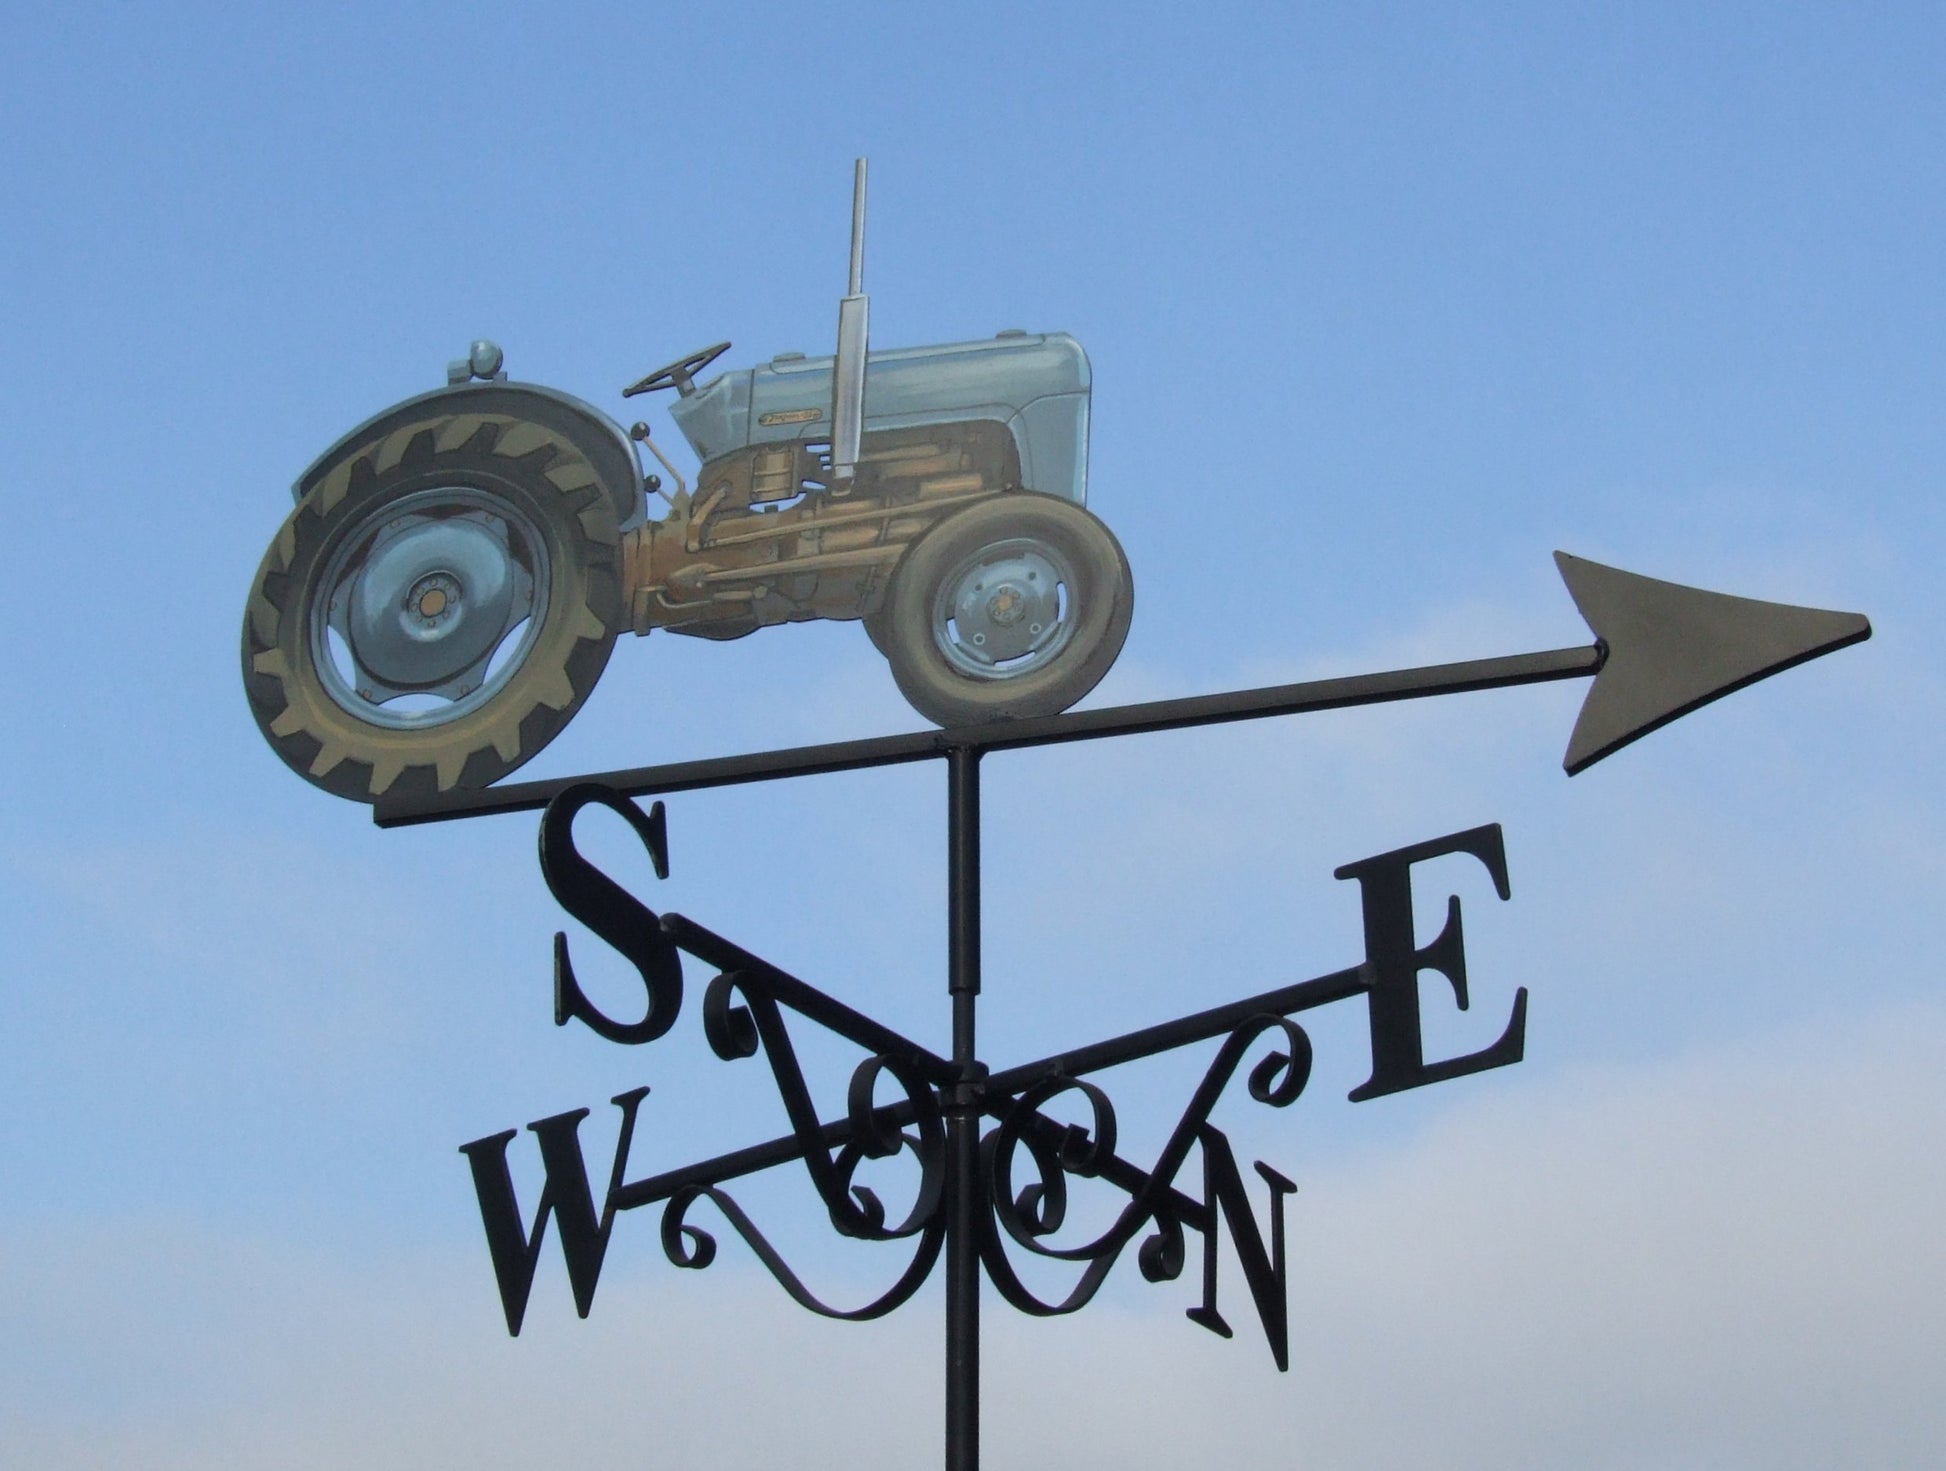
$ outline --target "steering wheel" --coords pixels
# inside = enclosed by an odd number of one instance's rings
[[[685,398],[695,393],[694,377],[730,348],[731,342],[724,341],[684,357],[651,373],[623,391],[623,396],[628,397],[672,387],[676,388],[680,396]]]

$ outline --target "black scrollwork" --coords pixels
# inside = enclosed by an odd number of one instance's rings
[[[839,1233],[865,1240],[892,1240],[916,1234],[934,1212],[943,1187],[944,1130],[936,1098],[911,1060],[881,1054],[866,1060],[855,1072],[849,1094],[849,1138],[833,1155],[803,1076],[769,973],[755,969],[728,971],[715,978],[706,991],[704,1013],[705,1033],[713,1050],[727,1061],[755,1056],[760,1050],[768,1061],[807,1170]],[[886,1158],[909,1146],[920,1164],[921,1176],[914,1208],[899,1226],[887,1226],[883,1203],[870,1188],[852,1185],[852,1177],[863,1158]],[[880,1074],[890,1075],[905,1093],[906,1108],[917,1128],[917,1134],[903,1134],[888,1121],[891,1110],[874,1107],[874,1087]]]
[[[728,1061],[755,1056],[761,1044],[756,1025],[748,1008],[735,1004],[735,993],[741,977],[738,972],[726,972],[715,977],[706,990],[703,1011],[703,1021],[706,1041],[718,1058]]]
[[[849,1309],[834,1308],[814,1295],[729,1194],[714,1186],[689,1186],[675,1192],[666,1203],[661,1223],[661,1240],[666,1257],[677,1267],[698,1270],[708,1267],[716,1257],[716,1241],[706,1230],[687,1224],[686,1214],[697,1199],[706,1198],[715,1205],[793,1300],[806,1309],[829,1318],[858,1321],[881,1317],[907,1302],[933,1271],[944,1235],[943,1214],[934,1208],[917,1229],[919,1240],[905,1270],[889,1290],[861,1307]]]
[[[1066,1260],[1088,1260],[1100,1254],[1122,1223],[1083,1247],[1058,1248],[1044,1244],[1044,1238],[1058,1231],[1066,1218],[1067,1174],[1093,1179],[1115,1154],[1116,1128],[1113,1104],[1099,1087],[1084,1080],[1055,1076],[1022,1093],[993,1134],[990,1159],[994,1214],[1009,1236],[1034,1254]],[[1068,1091],[1080,1092],[1092,1110],[1092,1128],[1051,1122],[1042,1111],[1047,1102]],[[1026,1142],[1040,1179],[1015,1193],[1010,1187],[1016,1145]]]
[[[1314,1053],[1308,1034],[1296,1023],[1285,1017],[1261,1019],[1273,1023],[1284,1032],[1289,1052],[1269,1054],[1252,1069],[1248,1079],[1248,1090],[1255,1101],[1279,1108],[1288,1107],[1301,1095],[1310,1077]]]
[[[1013,1307],[1038,1316],[1066,1314],[1087,1305],[1126,1246],[1150,1223],[1155,1229],[1138,1249],[1138,1264],[1146,1280],[1158,1282],[1177,1279],[1186,1262],[1185,1227],[1212,1233],[1217,1225],[1215,1202],[1194,1200],[1174,1187],[1192,1146],[1207,1143],[1209,1116],[1251,1048],[1267,1033],[1278,1032],[1284,1048],[1267,1053],[1248,1071],[1247,1086],[1252,1099],[1279,1109],[1295,1102],[1310,1079],[1313,1048],[1303,1028],[1285,1016],[1261,1015],[1247,1019],[1227,1036],[1151,1171],[1144,1172],[1116,1156],[1114,1109],[1104,1093],[1090,1082],[1059,1075],[1044,1079],[1022,1092],[982,1143],[992,1213],[1000,1229],[986,1232],[982,1253],[990,1279]],[[1060,1247],[1047,1242],[1066,1220],[1069,1176],[1106,1179],[1130,1196],[1111,1225],[1084,1244]],[[1043,1300],[1026,1287],[1006,1256],[1005,1238],[1038,1256],[1087,1264],[1071,1291],[1060,1300]],[[1057,1123],[1044,1112],[1046,1104],[1072,1090],[1089,1101],[1090,1125]],[[1023,1145],[1038,1178],[1016,1189],[1014,1170]]]
[[[1155,1233],[1143,1242],[1138,1251],[1138,1267],[1145,1280],[1154,1283],[1173,1281],[1181,1275],[1187,1259],[1185,1235],[1181,1219],[1172,1213],[1157,1216]]]
[[[879,1242],[918,1237],[912,1257],[891,1289],[860,1308],[840,1310],[813,1294],[730,1194],[714,1184],[685,1184],[669,1193],[661,1221],[661,1245],[670,1263],[699,1271],[715,1261],[718,1243],[709,1232],[688,1222],[689,1209],[701,1198],[713,1204],[796,1302],[823,1317],[857,1320],[879,1317],[906,1302],[931,1272],[943,1242],[944,1125],[937,1098],[922,1071],[925,1058],[877,1053],[858,1064],[849,1083],[845,1129],[836,1141],[816,1115],[782,1010],[810,989],[752,958],[749,965],[723,971],[707,986],[702,1011],[705,1037],[714,1054],[727,1061],[765,1056],[792,1126],[796,1149],[837,1231],[854,1238]],[[909,1149],[921,1169],[913,1205],[900,1222],[888,1225],[886,1208],[875,1190],[853,1182],[862,1162],[889,1159]],[[882,1078],[889,1078],[903,1098],[883,1105],[876,1096]]]
[[[852,1135],[832,1163],[837,1187],[863,1214],[870,1230],[851,1233],[877,1240],[901,1239],[919,1232],[936,1216],[944,1185],[944,1124],[934,1093],[907,1063],[881,1055],[866,1059],[854,1071],[848,1092],[848,1121]],[[881,1199],[868,1187],[852,1184],[853,1173],[864,1159],[889,1159],[909,1147],[920,1164],[921,1174],[914,1204],[901,1225],[887,1228]],[[876,1081],[881,1074],[889,1074],[904,1092],[907,1109],[913,1116],[917,1134],[901,1131],[893,1121],[894,1108],[875,1106]]]

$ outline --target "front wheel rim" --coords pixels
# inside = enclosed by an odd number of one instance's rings
[[[1079,610],[1078,581],[1072,563],[1062,550],[1039,538],[1012,538],[985,545],[957,565],[939,584],[931,609],[931,634],[936,647],[955,672],[979,680],[1012,680],[1046,669],[1072,641]]]

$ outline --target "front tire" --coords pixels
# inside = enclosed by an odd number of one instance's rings
[[[267,742],[294,771],[333,794],[364,802],[487,786],[533,757],[566,724],[596,684],[625,616],[619,569],[620,539],[613,502],[587,458],[552,429],[510,416],[448,413],[402,426],[346,455],[299,503],[266,553],[252,586],[241,641],[248,702]]]
[[[886,655],[901,693],[917,711],[942,727],[1063,712],[1091,691],[1117,659],[1130,625],[1133,606],[1132,576],[1120,545],[1101,521],[1068,500],[1018,491],[976,504],[940,522],[915,543],[898,565],[885,601],[869,630]]]

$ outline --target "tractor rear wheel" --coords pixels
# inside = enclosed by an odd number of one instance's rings
[[[619,568],[620,541],[613,502],[586,458],[563,437],[541,425],[509,416],[445,414],[400,427],[344,457],[300,502],[267,552],[252,587],[241,637],[247,699],[267,742],[292,769],[326,790],[356,801],[487,786],[531,758],[564,727],[594,687],[625,618]]]

